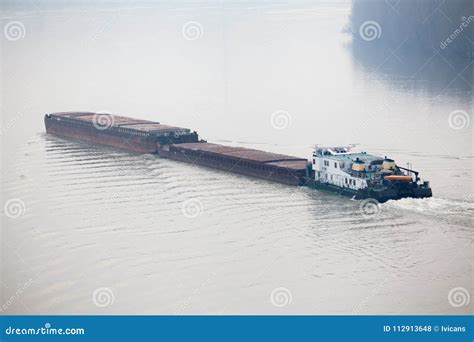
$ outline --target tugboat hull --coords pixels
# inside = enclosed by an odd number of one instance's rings
[[[353,198],[359,200],[371,198],[376,200],[381,203],[391,200],[395,200],[403,198],[425,198],[432,197],[432,191],[430,187],[422,187],[414,183],[409,183],[410,186],[399,188],[395,185],[391,187],[373,188],[366,188],[357,190],[345,187],[342,188],[328,183],[324,183],[308,179],[305,184],[307,186],[314,189],[335,193],[344,196]]]

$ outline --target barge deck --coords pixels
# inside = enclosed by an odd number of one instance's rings
[[[171,159],[210,167],[230,172],[252,176],[290,185],[303,185],[304,183],[308,161],[306,159],[258,150],[239,147],[234,147],[204,142],[192,143],[174,144],[163,147],[159,152],[160,156]]]

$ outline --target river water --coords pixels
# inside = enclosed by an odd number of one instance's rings
[[[418,71],[407,76],[391,66],[401,58],[369,64],[354,55],[346,28],[350,17],[350,3],[317,3],[310,5],[257,4],[159,5],[124,3],[117,5],[84,5],[27,4],[3,6],[2,27],[13,21],[20,22],[21,38],[2,36],[2,162],[1,311],[13,314],[472,314],[472,222],[474,205],[472,135],[472,75],[455,71],[439,56],[420,61]],[[105,111],[192,128],[208,141],[310,157],[313,145],[359,143],[359,149],[395,158],[401,166],[408,163],[433,185],[433,199],[406,199],[384,203],[374,215],[362,215],[360,202],[305,188],[296,188],[195,166],[46,135],[42,121],[44,113],[71,110]]]

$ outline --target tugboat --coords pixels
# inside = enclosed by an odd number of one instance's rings
[[[354,145],[335,147],[316,147],[312,156],[312,161],[309,165],[307,172],[308,177],[306,185],[312,188],[334,192],[357,199],[373,198],[381,203],[393,199],[399,199],[408,197],[415,198],[424,198],[433,196],[429,182],[421,180],[417,171],[397,165],[393,159],[372,155],[365,152],[353,152]]]

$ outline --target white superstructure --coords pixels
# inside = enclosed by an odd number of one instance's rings
[[[339,187],[348,188],[356,190],[368,187],[368,181],[375,181],[380,178],[380,172],[389,162],[393,162],[393,169],[395,166],[394,162],[390,160],[367,154],[366,152],[351,152],[352,146],[344,146],[340,147],[316,147],[312,157],[312,168],[314,172],[315,181],[323,183],[335,185]]]

